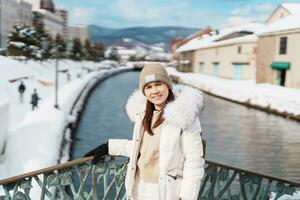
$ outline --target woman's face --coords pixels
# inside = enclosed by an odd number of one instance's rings
[[[160,110],[165,105],[169,92],[168,86],[164,83],[160,81],[157,81],[149,83],[144,87],[144,93],[147,98],[150,102],[154,104],[156,110]]]

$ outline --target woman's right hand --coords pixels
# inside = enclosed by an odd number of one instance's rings
[[[92,164],[96,164],[100,161],[103,156],[108,155],[108,143],[104,143],[100,145],[94,149],[86,153],[83,157],[85,157],[94,156],[93,160],[92,161],[91,160]]]

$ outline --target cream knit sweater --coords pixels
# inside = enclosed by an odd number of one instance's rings
[[[142,180],[146,182],[156,183],[158,182],[159,162],[159,149],[160,137],[161,127],[161,123],[159,126],[152,130],[154,134],[152,137],[148,132],[144,131],[141,143],[140,149],[140,153],[137,164],[138,170],[137,169],[137,174],[140,178]],[[155,122],[160,112],[161,111],[154,111],[152,121],[152,127]]]

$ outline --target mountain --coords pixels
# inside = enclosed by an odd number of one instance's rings
[[[148,44],[162,43],[167,44],[173,39],[181,37],[183,38],[196,32],[202,29],[170,26],[150,27],[137,27],[118,29],[103,27],[92,25],[88,26],[89,32],[89,37],[92,42],[100,42],[106,45],[110,45],[115,44],[124,43],[124,41],[133,41]]]

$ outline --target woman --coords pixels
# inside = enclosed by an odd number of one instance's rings
[[[126,109],[130,119],[135,122],[132,140],[120,139],[111,139],[106,143],[87,153],[85,156],[94,156],[93,163],[97,163],[103,155],[109,154],[119,156],[126,156],[130,158],[127,170],[125,185],[127,195],[127,199],[140,200],[176,200],[180,199],[185,200],[196,200],[199,192],[201,180],[204,173],[204,167],[203,150],[201,138],[201,128],[198,116],[202,107],[203,95],[198,91],[188,87],[173,87],[171,79],[162,65],[157,63],[150,63],[145,65],[140,74],[140,90],[133,93],[127,102]]]

